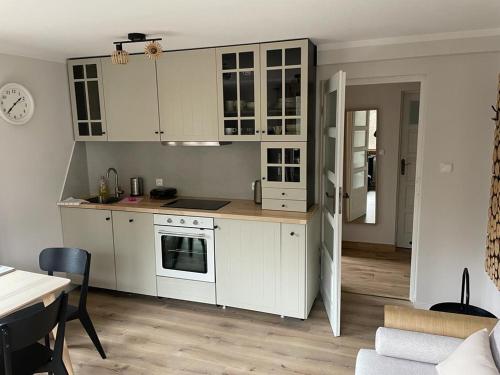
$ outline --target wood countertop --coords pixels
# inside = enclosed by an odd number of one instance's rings
[[[131,203],[119,202],[111,204],[102,204],[86,203],[74,206],[60,206],[64,208],[83,209],[95,209],[116,211],[139,212],[158,214],[186,215],[218,218],[248,220],[294,224],[307,224],[319,207],[314,204],[307,213],[296,212],[265,210],[251,200],[225,199],[230,201],[230,203],[218,210],[211,211],[209,210],[187,209],[160,207],[165,204],[180,198],[193,198],[191,197],[178,197],[178,198],[167,200],[153,200],[146,198],[137,203]]]

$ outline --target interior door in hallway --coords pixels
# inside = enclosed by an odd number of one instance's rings
[[[321,290],[325,307],[334,335],[339,337],[340,333],[341,278],[342,212],[343,166],[345,95],[345,88],[346,76],[345,72],[340,71],[322,85],[322,148],[323,152],[321,174],[322,189],[321,194],[322,225]]]
[[[396,241],[398,247],[407,248],[412,248],[412,232],[413,224],[414,204],[416,165],[419,114],[420,98],[419,92],[404,92],[402,100],[402,108],[400,142],[400,159],[399,174],[398,197],[397,228]]]

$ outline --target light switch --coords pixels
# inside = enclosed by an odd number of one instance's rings
[[[453,170],[453,163],[444,162],[440,162],[439,167],[441,173],[451,173]]]
[[[156,186],[160,187],[163,186],[163,178],[156,178]]]

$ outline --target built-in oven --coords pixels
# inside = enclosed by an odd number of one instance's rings
[[[161,276],[182,279],[210,282],[215,282],[214,229],[213,218],[172,215],[158,215],[154,215],[155,239],[156,263],[156,275]]]

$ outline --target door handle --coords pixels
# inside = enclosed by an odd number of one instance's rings
[[[343,197],[345,199],[349,199],[350,197],[348,193],[346,192],[344,192]]]
[[[342,199],[343,195],[342,191],[342,187],[339,187],[338,205],[338,214],[341,215],[342,213]]]
[[[400,171],[401,175],[405,175],[406,167],[406,161],[403,157],[403,159],[401,159],[400,166]]]

